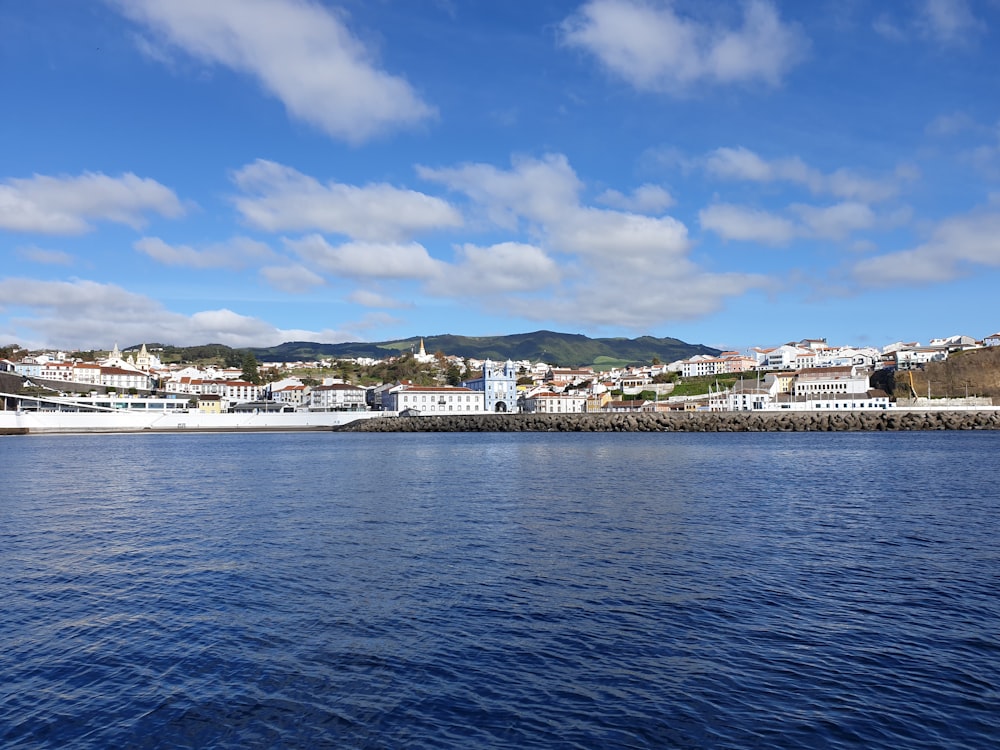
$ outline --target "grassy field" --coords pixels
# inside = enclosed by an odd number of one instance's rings
[[[624,368],[633,363],[626,360],[616,359],[605,356],[598,356],[591,365],[595,372],[604,372],[618,368]]]
[[[738,379],[734,376],[730,375],[728,376],[705,376],[686,378],[679,382],[671,393],[670,396],[687,396],[706,395],[717,387],[723,389],[731,387]]]

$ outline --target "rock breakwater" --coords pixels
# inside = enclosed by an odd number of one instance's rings
[[[373,418],[351,423],[337,429],[345,431],[384,432],[643,432],[764,432],[959,430],[1000,430],[1000,411],[894,411],[879,412],[688,412],[621,414],[504,414]]]

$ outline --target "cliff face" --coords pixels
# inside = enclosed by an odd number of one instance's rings
[[[895,394],[898,399],[910,396],[910,377],[912,372],[913,389],[918,397],[926,397],[929,391],[932,398],[955,398],[967,396],[993,397],[995,404],[1000,397],[1000,346],[991,348],[954,353],[944,362],[928,363],[923,370],[899,372],[895,376]]]
[[[20,375],[4,372],[0,372],[0,392],[11,393],[15,393],[21,388],[23,379]]]

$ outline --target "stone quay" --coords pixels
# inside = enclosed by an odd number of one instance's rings
[[[961,411],[923,411],[915,410],[819,412],[705,412],[549,414],[506,414],[419,416],[373,418],[350,423],[334,429],[339,431],[384,432],[749,432],[870,431],[953,430],[1000,430],[1000,410],[985,409]]]

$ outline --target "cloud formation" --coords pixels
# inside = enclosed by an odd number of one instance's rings
[[[842,202],[827,206],[817,206],[802,204],[792,204],[788,210],[795,218],[788,218],[777,213],[740,205],[725,203],[712,204],[699,212],[699,219],[702,229],[712,232],[726,240],[754,242],[775,246],[785,246],[797,238],[812,239],[843,240],[855,232],[872,228],[877,224],[877,217],[870,207],[865,204],[856,202]]]
[[[311,270],[301,265],[295,264],[276,266],[268,266],[261,269],[260,274],[272,288],[291,294],[299,294],[307,292],[317,287],[324,286],[326,282],[323,277]]]
[[[853,170],[842,168],[826,174],[810,166],[797,156],[767,160],[752,150],[742,147],[721,147],[707,154],[704,160],[705,169],[712,176],[723,179],[764,183],[787,182],[804,186],[814,193],[829,194],[842,199],[870,202],[884,201],[898,194],[900,181],[910,176],[907,169],[900,170],[891,178],[876,179],[862,175]]]
[[[402,189],[382,183],[362,187],[332,182],[325,184],[290,167],[266,160],[259,159],[233,173],[233,181],[243,194],[233,198],[237,209],[251,226],[268,232],[291,231],[319,231],[344,235],[357,240],[379,242],[395,242],[407,239],[418,233],[461,226],[461,214],[444,200],[414,190]]]
[[[431,257],[425,248],[418,243],[387,243],[349,242],[332,246],[322,235],[314,234],[295,240],[286,239],[284,244],[304,262],[313,267],[335,276],[357,279],[428,279],[436,276],[440,270],[440,262]]]
[[[660,186],[652,184],[644,184],[635,189],[630,195],[626,195],[616,190],[610,189],[606,190],[597,197],[597,202],[614,208],[642,213],[659,213],[674,205],[675,200],[667,190]]]
[[[457,261],[453,266],[442,268],[438,276],[427,285],[430,293],[445,296],[469,297],[528,292],[548,287],[558,282],[562,275],[557,263],[541,249],[532,245],[515,242],[504,242],[488,247],[466,244],[456,249]]]
[[[52,235],[78,235],[93,230],[95,222],[105,221],[140,228],[146,224],[148,214],[152,213],[171,218],[177,218],[185,213],[184,208],[173,191],[156,181],[129,173],[114,177],[100,173],[86,172],[78,176],[56,176],[35,175],[30,178],[10,178],[0,183],[0,229],[19,232]]]
[[[718,203],[700,210],[699,219],[702,229],[710,231],[727,240],[758,242],[770,245],[786,245],[796,236],[796,228],[793,222],[770,212],[732,204]]]
[[[1000,213],[995,210],[984,210],[947,218],[938,224],[932,232],[927,242],[910,249],[869,258],[854,264],[853,275],[858,282],[867,286],[886,286],[917,283],[927,284],[945,282],[973,272],[976,267],[1000,268]]]
[[[335,343],[353,339],[357,334],[330,330],[318,331],[279,329],[257,318],[241,315],[227,309],[201,311],[188,316],[168,310],[158,302],[115,285],[86,280],[46,281],[22,278],[0,279],[0,297],[6,304],[30,311],[31,316],[11,319],[17,330],[10,332],[27,345],[75,348],[110,348],[115,340],[132,342],[156,340],[182,345],[193,345],[216,342],[235,347],[270,346],[293,340],[304,340]]]
[[[134,249],[164,265],[201,269],[216,268],[241,269],[274,257],[274,253],[267,244],[245,237],[235,237],[225,242],[212,244],[202,249],[197,249],[187,245],[171,245],[157,237],[144,237],[134,243]]]
[[[435,109],[425,102],[404,79],[381,70],[371,52],[353,35],[342,19],[319,3],[305,0],[109,0],[115,8],[153,34],[156,43],[177,48],[206,63],[221,65],[253,77],[266,91],[282,101],[290,116],[314,126],[331,136],[356,145],[391,129],[412,126],[435,115]]]
[[[16,250],[18,256],[29,261],[45,265],[51,265],[68,266],[73,265],[74,259],[72,255],[66,252],[57,250],[51,250],[34,246],[21,247]]]
[[[902,42],[914,39],[923,39],[944,47],[951,47],[964,45],[975,39],[986,30],[986,25],[974,15],[967,0],[919,0],[915,5],[915,12],[900,19],[894,17],[888,13],[881,13],[873,23],[874,30],[887,39],[897,42]]]
[[[563,154],[549,154],[540,158],[516,157],[507,171],[489,164],[468,164],[444,169],[419,168],[419,175],[463,194],[502,230],[525,231],[538,241],[531,253],[521,246],[522,260],[559,254],[563,272],[549,279],[546,299],[510,294],[505,302],[514,313],[533,320],[551,319],[601,327],[647,328],[658,322],[688,318],[718,310],[727,299],[767,284],[760,276],[740,273],[717,274],[698,267],[689,258],[691,244],[685,224],[670,216],[652,217],[627,211],[604,209],[582,204],[579,197],[584,186]]]
[[[742,24],[731,27],[720,21],[706,21],[680,15],[671,4],[656,5],[642,0],[591,0],[562,24],[563,39],[567,45],[585,50],[596,57],[606,68],[639,90],[658,92],[681,93],[700,83],[729,84],[760,82],[773,86],[779,85],[786,74],[804,57],[809,45],[808,40],[797,26],[782,21],[773,3],[766,0],[748,0],[744,3]]]

